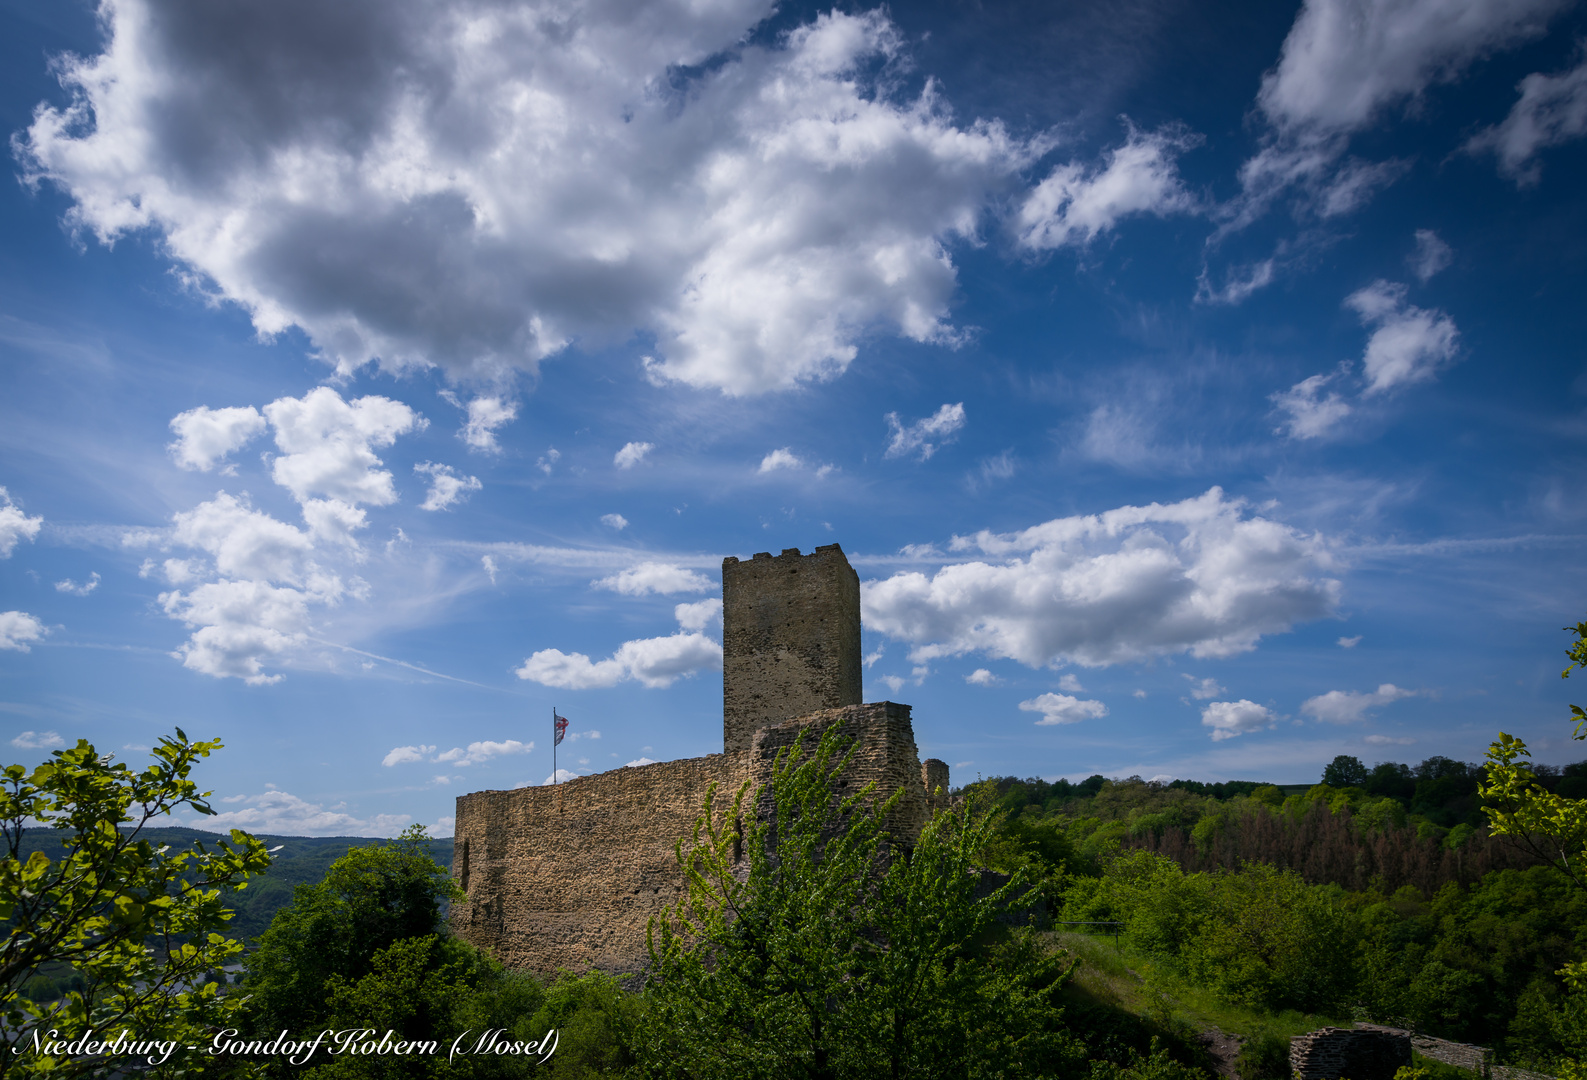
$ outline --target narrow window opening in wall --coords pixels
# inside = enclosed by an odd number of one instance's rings
[[[734,828],[733,861],[736,863],[742,860],[743,856],[744,829],[742,816],[735,816]]]
[[[469,862],[470,852],[469,839],[464,837],[458,857],[459,867],[458,878],[460,888],[466,893],[468,889],[470,871]]]

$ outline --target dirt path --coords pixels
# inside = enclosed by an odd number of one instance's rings
[[[1241,1051],[1242,1042],[1240,1037],[1226,1033],[1215,1027],[1202,1030],[1200,1040],[1212,1058],[1217,1072],[1221,1076],[1233,1078],[1237,1076],[1236,1063]]]

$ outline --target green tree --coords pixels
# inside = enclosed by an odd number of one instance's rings
[[[354,983],[371,973],[376,955],[402,940],[434,934],[438,929],[443,902],[461,898],[448,870],[436,864],[427,849],[428,838],[423,827],[415,824],[394,841],[350,849],[317,884],[297,886],[292,903],[278,912],[246,961],[247,989],[252,996],[247,1015],[248,1028],[261,1034],[322,1029],[329,1014],[328,984],[333,976]]]
[[[1521,761],[1531,754],[1522,740],[1503,732],[1488,750],[1486,775],[1479,788],[1493,834],[1510,836],[1567,875],[1578,887],[1587,888],[1587,800],[1571,799],[1549,792],[1536,782],[1532,770]],[[1587,621],[1565,629],[1577,635],[1577,641],[1566,653],[1571,662],[1561,674],[1567,679],[1575,668],[1587,667]],[[1587,739],[1587,713],[1578,705],[1569,706],[1578,720],[1573,739]]]
[[[770,783],[746,806],[747,784],[723,810],[710,792],[693,834],[676,849],[688,883],[686,897],[652,922],[648,1018],[638,1046],[642,1061],[655,1075],[734,1078],[781,1077],[1056,1075],[1079,1067],[1080,1045],[1063,1029],[1053,998],[1071,968],[1062,954],[1038,950],[1027,932],[990,944],[1000,913],[1021,911],[1038,899],[1018,873],[999,888],[981,889],[977,858],[991,837],[995,822],[964,805],[933,818],[911,850],[893,844],[883,825],[900,795],[883,800],[872,785],[846,799],[833,796],[840,776],[853,760],[833,728],[806,758],[799,743],[777,758]],[[768,811],[752,820],[751,805]]]
[[[1533,771],[1521,761],[1531,755],[1523,741],[1501,731],[1499,740],[1491,744],[1487,756],[1486,775],[1479,789],[1493,834],[1509,836],[1560,870],[1578,887],[1587,889],[1587,800],[1570,799],[1548,791],[1535,781]],[[1584,1019],[1579,997],[1587,993],[1587,962],[1569,963],[1557,972],[1577,996],[1566,1011],[1578,1026]],[[1568,663],[1561,676],[1568,679],[1574,669],[1587,668],[1587,621],[1565,629],[1577,638],[1567,652]],[[1587,1060],[1569,1056],[1562,1064],[1566,1080],[1587,1080]],[[1587,739],[1587,711],[1575,704],[1568,706],[1577,720],[1573,739]],[[1578,1033],[1572,1036],[1574,1042],[1583,1042]]]
[[[487,1032],[499,1032],[502,1042],[544,1045],[548,1051],[561,1048],[555,1036],[546,1044],[547,1028],[536,1026],[546,993],[530,975],[508,972],[483,952],[465,942],[435,934],[402,939],[372,956],[370,973],[354,981],[333,973],[326,981],[327,1029],[334,1031],[365,1030],[377,1039],[391,1031],[393,1040],[413,1044],[435,1043],[435,1051],[372,1055],[340,1055],[310,1071],[315,1080],[396,1080],[400,1078],[434,1078],[438,1080],[493,1080],[533,1075],[543,1063],[540,1053],[514,1054],[463,1053],[453,1057],[450,1052],[457,1039],[467,1051]]]
[[[1364,787],[1371,775],[1365,766],[1358,758],[1348,755],[1339,755],[1324,769],[1321,782],[1335,788],[1356,787]]]
[[[138,773],[82,740],[30,771],[21,765],[7,766],[0,784],[0,833],[5,847],[0,865],[0,916],[8,928],[0,957],[5,1019],[20,1054],[0,1056],[0,1074],[9,1068],[65,1076],[108,1072],[126,1063],[99,1057],[77,1059],[32,1051],[32,1032],[55,1032],[69,1040],[90,1030],[111,1039],[125,1030],[135,1039],[174,1043],[169,1066],[201,1069],[205,1060],[185,1048],[208,1045],[207,1029],[228,1024],[240,1001],[220,995],[206,976],[240,954],[243,946],[221,934],[231,916],[225,898],[270,864],[261,841],[234,829],[229,839],[181,850],[154,846],[140,835],[151,821],[185,807],[202,814],[215,813],[189,775],[196,762],[223,746],[219,741],[191,742],[180,728],[151,752],[153,764]],[[60,1000],[40,1002],[20,993],[45,964],[69,963],[76,973],[72,988]],[[24,858],[24,835],[49,829],[61,843],[60,859],[35,849]]]

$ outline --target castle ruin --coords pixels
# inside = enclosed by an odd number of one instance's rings
[[[903,796],[888,823],[895,835],[911,841],[946,799],[949,767],[938,759],[919,760],[908,706],[890,702],[863,704],[859,580],[838,544],[802,556],[798,549],[723,560],[723,754],[623,768],[547,786],[470,793],[457,799],[453,873],[466,898],[452,907],[452,931],[511,966],[549,975],[560,969],[635,972],[647,963],[646,933],[650,918],[681,897],[686,885],[674,851],[679,839],[690,834],[712,784],[724,795],[768,781],[777,754],[804,732],[808,746],[835,725],[858,747],[845,785],[874,783],[884,796],[903,789]]]

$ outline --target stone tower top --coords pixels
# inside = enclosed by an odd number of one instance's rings
[[[837,543],[819,547],[808,556],[791,547],[774,558],[769,552],[757,553],[747,562],[731,556],[723,561],[724,750],[731,754],[749,750],[754,731],[769,724],[819,710],[862,704],[862,678],[859,580]]]

